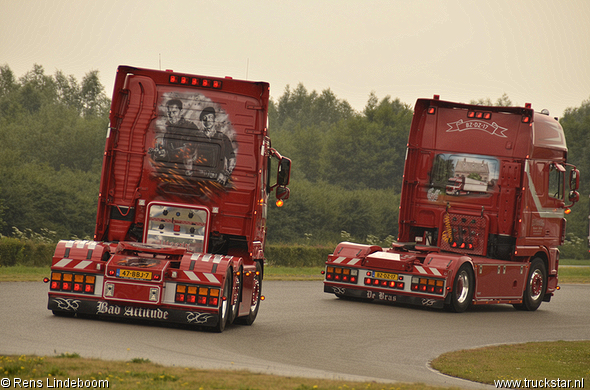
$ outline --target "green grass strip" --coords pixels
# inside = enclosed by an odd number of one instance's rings
[[[445,374],[473,381],[494,385],[496,381],[520,380],[543,381],[541,385],[537,381],[526,386],[521,382],[522,387],[541,387],[545,385],[545,380],[550,381],[550,387],[554,383],[558,385],[565,384],[560,381],[572,381],[568,387],[573,388],[576,380],[578,385],[590,386],[590,341],[558,341],[554,342],[534,342],[521,344],[492,346],[469,350],[464,350],[446,353],[435,359],[431,364],[433,368]]]

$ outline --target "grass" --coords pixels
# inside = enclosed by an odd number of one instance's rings
[[[44,277],[50,277],[50,267],[34,267],[19,265],[4,267],[0,266],[0,282],[17,281],[42,281]]]
[[[427,386],[422,384],[387,384],[372,382],[361,382],[326,380],[268,375],[241,371],[204,370],[178,367],[167,367],[152,363],[148,359],[136,358],[126,362],[81,358],[75,354],[66,354],[66,356],[45,357],[27,356],[0,356],[0,377],[10,378],[12,384],[11,388],[17,388],[16,380],[31,380],[38,388],[40,382],[43,388],[67,379],[78,382],[78,377],[83,383],[96,384],[88,387],[101,388],[95,385],[103,384],[102,388],[107,388],[126,389],[193,389],[206,390],[211,389],[222,390],[226,389],[239,390],[379,390],[435,390],[444,388]]]
[[[590,341],[557,341],[555,342],[536,342],[521,344],[493,346],[469,350],[465,350],[446,353],[432,361],[431,366],[445,374],[474,381],[493,385],[496,380],[558,380],[578,380],[590,384]]]
[[[583,284],[590,283],[590,267],[560,267],[558,271],[559,282],[560,284],[564,283]]]
[[[266,265],[264,271],[264,279],[267,280],[323,280],[324,276],[320,273],[325,267],[286,267],[282,266]]]

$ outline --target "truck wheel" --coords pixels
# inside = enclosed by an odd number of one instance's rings
[[[547,283],[547,274],[544,263],[540,258],[534,258],[531,263],[523,296],[523,300],[522,304],[514,305],[517,310],[534,311],[539,307],[543,300]]]
[[[450,298],[450,303],[448,307],[451,311],[459,313],[460,312],[464,312],[470,305],[472,301],[474,292],[474,278],[470,263],[464,263],[458,270],[453,283],[453,287]]]
[[[250,307],[249,314],[243,317],[239,317],[236,321],[236,323],[246,325],[252,325],[256,318],[259,308],[261,299],[262,283],[262,268],[259,261],[256,261],[256,271],[254,275],[254,283],[251,297],[245,297],[250,303]]]
[[[219,333],[223,332],[230,316],[230,304],[232,296],[232,287],[233,281],[231,269],[229,269],[226,275],[225,282],[220,304],[219,313],[219,318],[218,323],[215,329]]]
[[[240,304],[242,292],[242,275],[243,271],[242,267],[240,267],[238,276],[237,274],[235,281],[236,287],[232,291],[232,296],[231,305],[230,318],[228,319],[229,323],[233,323],[237,318],[239,311]]]

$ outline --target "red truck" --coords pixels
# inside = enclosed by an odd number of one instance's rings
[[[221,333],[229,323],[253,324],[259,309],[264,267],[264,253],[268,196],[275,189],[278,202],[288,198],[291,161],[273,149],[267,131],[269,84],[264,83],[120,66],[116,76],[102,169],[94,241],[59,241],[54,254],[49,281],[48,307],[55,315],[70,316],[81,314],[185,324],[213,328]]]
[[[536,310],[543,301],[549,302],[558,286],[559,245],[563,244],[566,225],[564,216],[578,199],[579,171],[567,162],[567,149],[563,130],[558,121],[544,112],[534,112],[529,103],[523,107],[491,107],[442,101],[435,95],[433,99],[419,99],[416,104],[408,142],[401,196],[398,239],[390,248],[341,242],[326,261],[324,291],[342,298],[387,301],[446,309],[457,312],[465,311],[470,305],[506,303],[523,310]]]

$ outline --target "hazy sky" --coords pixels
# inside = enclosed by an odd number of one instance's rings
[[[43,66],[48,75],[60,70],[81,80],[89,70],[98,70],[107,94],[111,96],[116,67],[121,64],[205,75],[267,81],[271,83],[271,96],[276,99],[283,94],[287,85],[294,89],[300,82],[311,92],[330,88],[338,98],[346,100],[357,110],[362,110],[373,90],[379,99],[389,95],[413,106],[415,99],[439,94],[443,100],[466,102],[483,98],[499,99],[505,92],[514,104],[532,103],[535,110],[549,109],[552,116],[561,116],[567,107],[577,107],[590,98],[590,0],[290,0],[176,0],[160,1],[138,0],[0,0],[0,64],[7,64],[19,78],[36,64]]]

